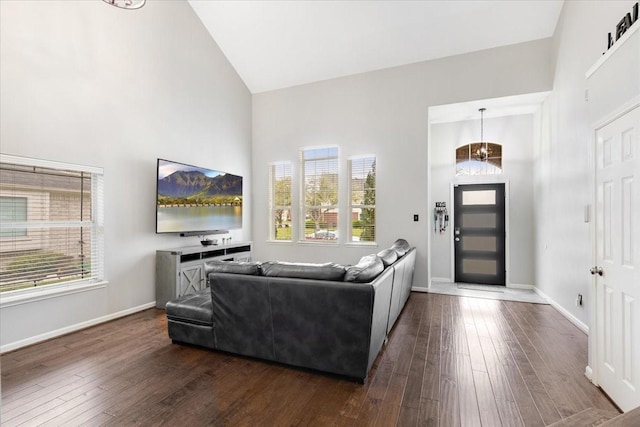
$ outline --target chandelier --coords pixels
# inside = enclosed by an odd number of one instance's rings
[[[144,6],[147,0],[103,0],[104,2],[116,7],[124,9],[138,9]]]
[[[478,161],[486,161],[489,156],[489,152],[488,143],[484,141],[483,128],[483,118],[486,108],[480,108],[479,110],[481,114],[481,133],[480,144],[478,148],[472,154],[473,158]]]

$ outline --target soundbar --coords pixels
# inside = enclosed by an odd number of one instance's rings
[[[221,229],[219,230],[209,230],[199,231],[181,232],[180,235],[182,237],[199,236],[203,236],[221,234],[226,234],[230,231]]]

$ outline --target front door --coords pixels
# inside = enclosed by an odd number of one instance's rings
[[[459,282],[479,284],[505,285],[506,280],[505,265],[505,184],[494,184],[460,185],[454,186],[454,224],[455,282]]]
[[[640,184],[635,180],[640,177],[640,106],[598,130],[596,137],[596,264],[591,270],[596,280],[596,320],[597,382],[622,410],[627,411],[640,405]]]

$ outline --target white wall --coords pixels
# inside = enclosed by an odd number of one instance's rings
[[[607,48],[607,34],[615,31],[615,26],[624,15],[630,11],[636,0],[622,1],[565,1],[554,37],[554,60],[556,64],[554,80],[553,93],[545,104],[543,118],[544,126],[540,145],[536,147],[535,173],[536,235],[536,286],[567,314],[583,326],[588,327],[589,286],[592,279],[588,271],[592,263],[592,246],[589,224],[584,222],[584,207],[590,204],[593,190],[590,183],[589,153],[591,149],[590,125],[588,115],[588,105],[585,99],[586,80],[585,73],[601,56]],[[575,302],[578,292],[584,296],[584,306],[576,307]],[[611,85],[616,85],[616,81],[611,81]]]
[[[431,106],[471,100],[545,91],[550,89],[552,80],[550,39],[542,40],[378,71],[254,95],[253,100],[253,221],[255,257],[261,260],[272,259],[353,263],[361,256],[388,246],[398,237],[403,237],[417,247],[417,262],[414,286],[426,288],[428,280],[427,261],[428,257],[427,236],[431,229],[431,209],[428,205],[427,159],[428,129],[427,108]],[[268,243],[268,162],[288,160],[297,165],[300,146],[335,144],[340,145],[342,157],[369,152],[377,155],[377,206],[378,248],[358,248],[342,245],[338,248],[297,244]],[[420,214],[420,222],[413,222],[413,214]],[[346,197],[345,185],[342,196]]]
[[[28,304],[2,308],[0,315],[0,346],[4,349],[152,304],[155,299],[155,250],[197,243],[197,239],[155,234],[155,197],[156,161],[158,157],[227,171],[245,177],[245,228],[232,234],[234,241],[251,238],[251,95],[186,1],[150,1],[139,11],[124,11],[97,0],[93,1],[0,1],[1,28],[0,41],[0,137],[1,153],[103,167],[105,172],[105,220],[106,278],[109,282],[105,288]]]
[[[533,218],[534,214],[532,178],[533,170],[533,147],[535,118],[533,114],[509,116],[484,119],[484,140],[502,144],[503,174],[483,177],[455,177],[455,151],[457,147],[480,140],[480,121],[478,112],[478,120],[431,124],[430,143],[431,190],[429,196],[431,206],[437,201],[445,201],[451,213],[452,198],[451,187],[453,183],[501,182],[508,183],[509,194],[508,221],[509,226],[508,241],[509,250],[506,268],[508,273],[508,285],[523,285],[532,286],[534,282],[534,237]],[[434,233],[432,223],[429,231],[432,235],[431,242],[431,277],[453,281],[452,272],[452,245],[453,215],[450,219],[451,226],[443,233]]]

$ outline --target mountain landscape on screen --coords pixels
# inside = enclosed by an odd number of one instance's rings
[[[238,205],[242,203],[242,177],[230,174],[221,174],[214,177],[210,177],[199,171],[177,171],[167,176],[158,180],[158,196],[157,201],[158,205],[197,204],[234,205]]]

